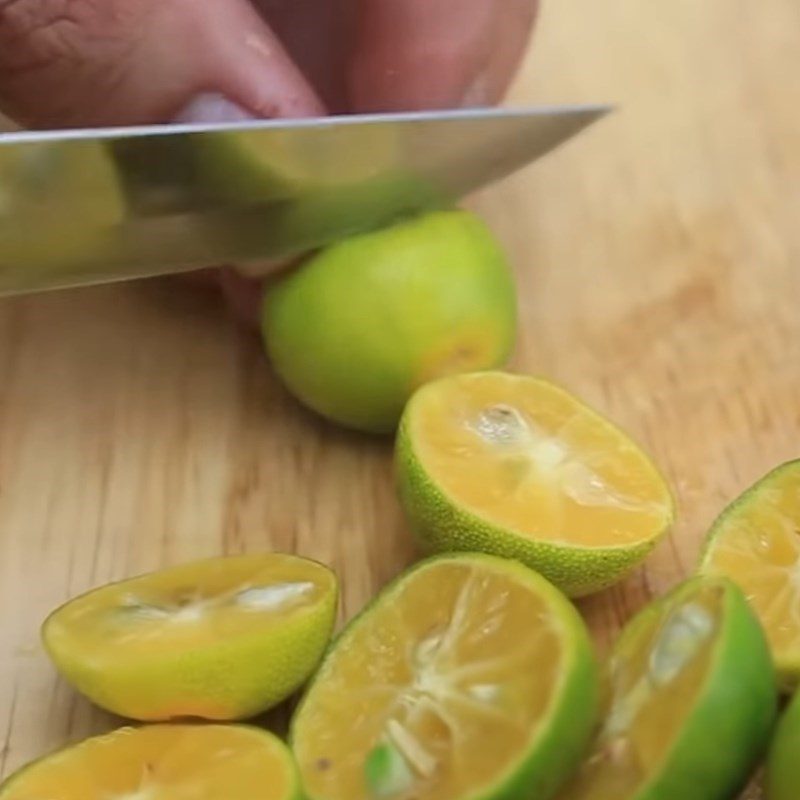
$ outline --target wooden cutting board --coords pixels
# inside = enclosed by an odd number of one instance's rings
[[[563,0],[546,4],[538,38],[512,98],[518,102],[614,101],[619,112],[542,163],[485,193],[475,202],[513,253],[519,279],[523,321],[515,366],[553,377],[611,416],[646,444],[671,478],[680,499],[680,522],[646,566],[623,585],[581,604],[602,648],[634,610],[693,570],[703,533],[724,503],[778,462],[800,456],[800,9],[797,0],[678,0],[657,4],[626,0],[607,3]],[[296,551],[335,565],[344,582],[343,616],[348,617],[415,555],[392,489],[389,443],[348,434],[319,422],[296,406],[271,375],[256,340],[236,328],[214,297],[166,281],[0,301],[0,735],[4,740],[0,769],[5,772],[51,748],[116,724],[60,683],[38,644],[38,625],[50,609],[91,586],[189,558],[274,548]]]

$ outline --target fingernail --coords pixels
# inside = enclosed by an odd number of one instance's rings
[[[245,121],[253,119],[255,116],[236,103],[219,93],[202,93],[195,96],[174,118],[175,123],[209,123]]]

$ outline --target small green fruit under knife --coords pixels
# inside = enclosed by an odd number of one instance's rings
[[[405,221],[381,230],[354,237],[325,249],[267,290],[263,310],[263,332],[266,348],[276,370],[291,391],[307,406],[336,423],[367,432],[388,433],[394,431],[406,402],[417,387],[442,375],[491,368],[504,364],[513,347],[516,328],[516,297],[511,271],[502,250],[485,225],[474,215],[461,211],[441,211]]]

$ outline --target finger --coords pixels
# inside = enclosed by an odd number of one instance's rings
[[[481,89],[480,78],[474,88],[475,99],[469,104],[496,103],[504,97],[514,79],[528,48],[539,10],[539,0],[507,0],[498,5],[496,23],[490,60],[484,75],[485,89]]]
[[[257,329],[260,323],[262,298],[264,285],[263,279],[246,275],[235,269],[227,268],[219,271],[219,284],[228,305],[238,319],[248,328]]]
[[[343,112],[347,110],[346,68],[352,44],[351,38],[355,7],[355,0],[253,0],[270,27],[281,40],[294,61],[302,70],[323,100],[327,109],[332,112]]]
[[[247,0],[43,0],[0,0],[0,103],[16,118],[31,126],[52,126],[149,123],[178,118],[228,118],[232,115],[263,117],[303,116],[322,112],[319,100],[276,37]]]
[[[288,257],[281,259],[266,260],[257,264],[221,269],[218,273],[218,283],[229,306],[234,313],[247,327],[256,328],[260,325],[264,288],[276,275],[298,263],[300,257]]]
[[[505,93],[524,52],[538,5],[537,0],[360,0],[356,43],[349,76],[350,93],[355,110],[362,111],[441,108],[494,103]]]

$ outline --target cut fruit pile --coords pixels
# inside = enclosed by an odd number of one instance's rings
[[[585,624],[565,594],[582,595],[613,584],[638,565],[672,523],[671,492],[653,464],[621,431],[560,388],[534,378],[487,372],[440,379],[420,389],[406,408],[397,440],[396,461],[400,499],[421,542],[439,554],[412,567],[381,593],[326,652],[334,624],[338,592],[336,575],[325,566],[295,556],[275,554],[210,559],[123,581],[76,598],[52,614],[42,628],[46,648],[65,677],[102,708],[143,722],[180,719],[239,720],[267,710],[310,682],[292,722],[292,751],[265,731],[237,726],[155,725],[92,739],[27,767],[0,786],[0,800],[407,800],[728,800],[745,785],[768,743],[777,709],[776,660],[785,686],[796,684],[800,670],[800,461],[774,471],[722,514],[712,529],[699,574],[645,609],[626,627],[611,656],[603,717],[598,725],[598,672]],[[800,798],[800,695],[779,725],[767,766],[769,800]]]
[[[579,758],[595,721],[596,674],[587,633],[576,611],[547,582],[520,565],[487,556],[442,557],[422,564],[391,586],[347,629],[320,669],[293,723],[292,738],[307,792],[313,800],[366,800],[383,797],[405,800],[451,800],[464,797],[516,798],[531,790],[542,800],[550,796]]]
[[[113,584],[73,600],[50,616],[43,628],[44,644],[61,671],[95,703],[117,714],[140,720],[164,720],[192,716],[219,720],[242,719],[268,709],[291,694],[308,678],[323,654],[334,625],[338,590],[334,574],[322,565],[295,556],[272,554],[202,561]]]
[[[758,614],[767,633],[783,684],[788,687],[795,687],[800,679],[800,460],[782,466],[769,474],[724,511],[712,528],[700,569],[704,574],[729,576],[742,588]]]
[[[175,159],[202,205],[224,200],[252,208],[272,200],[273,224],[265,231],[256,213],[234,232],[221,220],[210,232],[287,253],[333,241],[346,222],[365,232],[316,251],[305,264],[271,281],[263,299],[262,333],[273,368],[295,395],[319,415],[364,432],[397,432],[395,459],[399,498],[420,544],[439,555],[414,566],[383,591],[328,649],[336,615],[338,578],[324,565],[290,555],[270,554],[206,560],[123,581],[76,598],[52,614],[42,627],[45,647],[64,677],[101,708],[139,721],[242,720],[266,711],[309,684],[292,722],[292,750],[267,731],[235,725],[153,725],[90,739],[26,767],[0,785],[0,800],[544,800],[729,800],[743,787],[768,743],[777,707],[776,662],[784,688],[800,682],[800,461],[774,471],[723,513],[710,532],[699,575],[648,607],[626,627],[612,654],[605,707],[600,710],[598,671],[585,623],[568,599],[611,587],[639,565],[672,525],[674,501],[661,472],[624,432],[561,388],[530,376],[468,371],[498,369],[512,353],[517,325],[517,300],[512,271],[502,247],[478,217],[452,208],[396,221],[408,196],[418,208],[426,190],[415,178],[386,172],[396,154],[382,127],[366,126],[355,168],[309,152],[297,131],[266,153],[257,134],[219,135],[192,140],[198,149]],[[0,236],[24,268],[51,269],[108,250],[128,204],[152,203],[150,174],[135,169],[124,188],[106,151],[71,144],[68,157],[48,146],[46,159],[0,159]],[[800,799],[800,693],[779,725],[767,765],[769,800]],[[123,141],[113,151],[125,161]]]
[[[777,708],[776,681],[765,636],[740,591],[731,582],[696,577],[641,613],[623,632],[610,661],[610,690],[604,724],[580,771],[560,796],[560,800],[727,800],[744,784],[769,735]]]
[[[584,595],[615,583],[647,555],[672,522],[673,504],[669,489],[653,464],[626,435],[565,391],[545,381],[530,377],[488,372],[442,379],[419,390],[407,407],[400,429],[397,458],[401,500],[423,544],[435,551],[474,550],[521,559],[572,596]]]
[[[302,795],[297,770],[288,748],[276,737],[265,731],[243,726],[221,726],[155,725],[138,729],[127,728],[89,740],[49,756],[21,771],[0,788],[0,800],[300,800]]]

